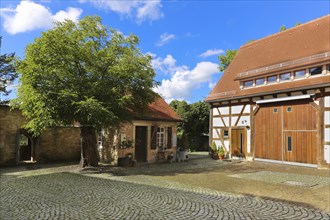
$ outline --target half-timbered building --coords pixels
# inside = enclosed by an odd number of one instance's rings
[[[241,47],[217,84],[206,99],[210,106],[210,145],[214,142],[218,147],[223,146],[226,150],[229,157],[240,156],[248,159],[308,166],[329,168],[330,160],[330,14],[318,19],[249,43]]]

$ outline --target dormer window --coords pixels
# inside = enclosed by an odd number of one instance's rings
[[[277,76],[275,75],[273,76],[271,76],[267,77],[267,81],[270,85],[270,83],[274,83],[277,82]]]
[[[295,74],[295,78],[301,78],[305,77],[305,70],[298,70],[300,71],[296,71]]]
[[[310,75],[313,75],[311,76],[316,75],[323,73],[322,72],[322,66],[320,66],[316,67],[310,68]]]
[[[259,76],[257,75],[253,78],[251,78],[245,81],[240,81],[240,89],[244,89],[253,87],[257,87],[262,86],[271,85],[275,83],[285,83],[293,81],[302,79],[306,79],[306,80],[311,76],[317,75],[321,75],[321,76],[330,74],[330,65],[329,63],[322,66],[307,67],[306,69],[294,70],[290,72],[280,73],[271,73],[275,75],[263,76]]]
[[[251,80],[249,81],[247,81],[243,82],[243,87],[245,88],[254,86],[253,85],[253,81]]]
[[[256,79],[256,86],[260,85],[264,85],[265,81],[265,78],[258,78],[260,79]]]
[[[280,77],[281,81],[285,81],[290,80],[291,76],[291,73],[284,73],[280,75]]]

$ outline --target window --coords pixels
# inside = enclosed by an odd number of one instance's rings
[[[228,138],[229,136],[229,131],[228,130],[224,130],[224,135],[223,136],[224,138]]]
[[[292,138],[293,137],[289,136],[287,138],[287,143],[288,151],[292,151]]]
[[[322,66],[318,66],[320,67],[316,67],[310,68],[310,73],[313,77],[313,75],[317,75],[322,73]]]
[[[296,71],[295,74],[295,78],[301,78],[305,76],[305,70],[298,70],[300,71]]]
[[[159,127],[157,130],[156,143],[159,148],[163,148],[164,150],[165,144],[165,128],[163,127]]]
[[[291,74],[289,73],[284,73],[280,75],[280,77],[281,81],[285,81],[290,80]]]
[[[292,112],[292,108],[291,107],[287,107],[287,112]]]
[[[252,87],[253,85],[253,81],[251,80],[252,81],[247,81],[243,82],[243,87]]]
[[[274,113],[277,113],[278,111],[277,107],[276,109],[275,107],[273,110]]]
[[[327,68],[328,72],[330,72],[330,65],[328,65]]]
[[[256,79],[256,85],[258,86],[259,85],[263,85],[265,81],[265,78],[258,78],[260,79]]]
[[[267,82],[270,83],[275,83],[277,80],[277,76],[276,75],[274,76],[270,76],[267,78]]]

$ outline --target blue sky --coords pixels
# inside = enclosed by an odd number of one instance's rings
[[[204,99],[222,75],[217,69],[218,63],[218,56],[228,49],[237,49],[248,41],[254,39],[259,39],[277,32],[281,26],[292,27],[298,22],[304,23],[330,13],[330,4],[328,0],[316,1],[224,1],[219,0],[207,1],[175,1],[165,0],[139,1],[133,0],[129,1],[101,0],[94,1],[88,0],[64,1],[54,0],[32,1],[10,1],[2,0],[0,4],[2,46],[0,54],[14,52],[23,59],[25,46],[30,43],[44,31],[52,27],[52,22],[61,21],[66,18],[76,21],[88,15],[97,15],[101,17],[104,25],[117,29],[126,35],[132,33],[140,37],[140,48],[143,53],[150,53],[153,57],[152,64],[157,74],[156,79],[161,85],[154,89],[163,96],[168,102],[174,99],[185,100],[191,103]],[[11,96],[15,96],[15,91]]]

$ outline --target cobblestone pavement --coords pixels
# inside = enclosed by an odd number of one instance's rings
[[[297,174],[285,173],[266,171],[261,171],[251,174],[252,173],[246,174],[238,174],[230,175],[231,177],[242,178],[250,179],[252,180],[263,181],[271,183],[280,183],[289,185],[293,185],[309,187],[319,187],[327,185],[330,185],[330,177],[314,176]]]
[[[42,173],[42,175],[24,175],[13,177],[1,176],[0,183],[0,219],[129,219],[330,219],[330,214],[308,206],[249,196],[236,195],[198,187],[194,187],[169,181],[154,181],[146,175],[115,176],[108,173],[80,173],[57,172],[53,173]]]

